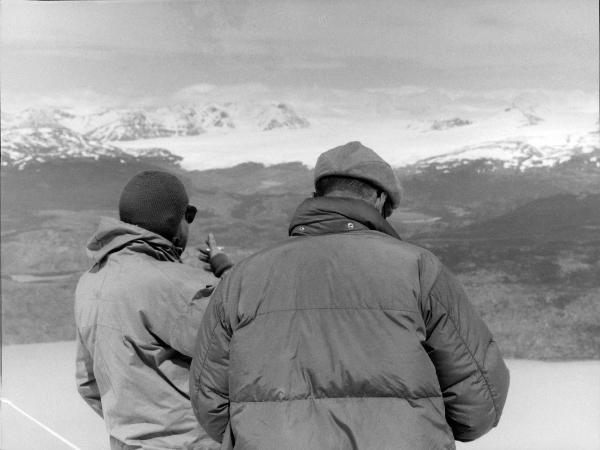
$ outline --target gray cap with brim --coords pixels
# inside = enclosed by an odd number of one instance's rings
[[[368,182],[386,192],[391,201],[392,208],[397,208],[400,202],[401,194],[401,186],[391,166],[379,156],[376,152],[357,141],[353,141],[341,146],[336,147],[321,154],[317,161],[314,172],[315,185],[319,179],[328,176],[339,176],[360,179]]]

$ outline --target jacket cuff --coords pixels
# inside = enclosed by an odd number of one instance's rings
[[[233,266],[233,264],[229,258],[225,253],[218,253],[210,259],[210,264],[213,271],[216,277],[221,277],[222,274]]]

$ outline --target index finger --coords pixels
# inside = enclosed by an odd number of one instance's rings
[[[217,250],[217,243],[213,233],[209,233],[207,241],[208,246],[211,251]]]

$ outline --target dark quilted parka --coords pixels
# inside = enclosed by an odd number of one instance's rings
[[[498,423],[508,391],[509,373],[491,333],[474,310],[457,281],[431,252],[401,241],[386,221],[368,204],[359,200],[324,197],[305,201],[297,211],[290,227],[291,238],[245,259],[232,270],[215,290],[200,328],[190,376],[190,393],[196,417],[211,437],[237,449],[454,449],[456,440],[469,441],[478,438]]]

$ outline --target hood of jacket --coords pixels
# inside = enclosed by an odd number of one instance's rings
[[[394,229],[372,205],[362,200],[343,197],[317,197],[307,199],[299,205],[293,216],[288,230],[290,236],[314,235],[335,233],[368,229],[382,232],[400,240],[400,237]]]
[[[104,259],[110,254],[118,251],[126,247],[133,251],[147,254],[158,260],[165,261],[176,261],[180,262],[180,256],[183,249],[177,247],[165,238],[146,229],[111,218],[107,217],[102,217],[97,230],[87,244],[86,251],[89,257],[93,259],[94,263],[98,263]]]

